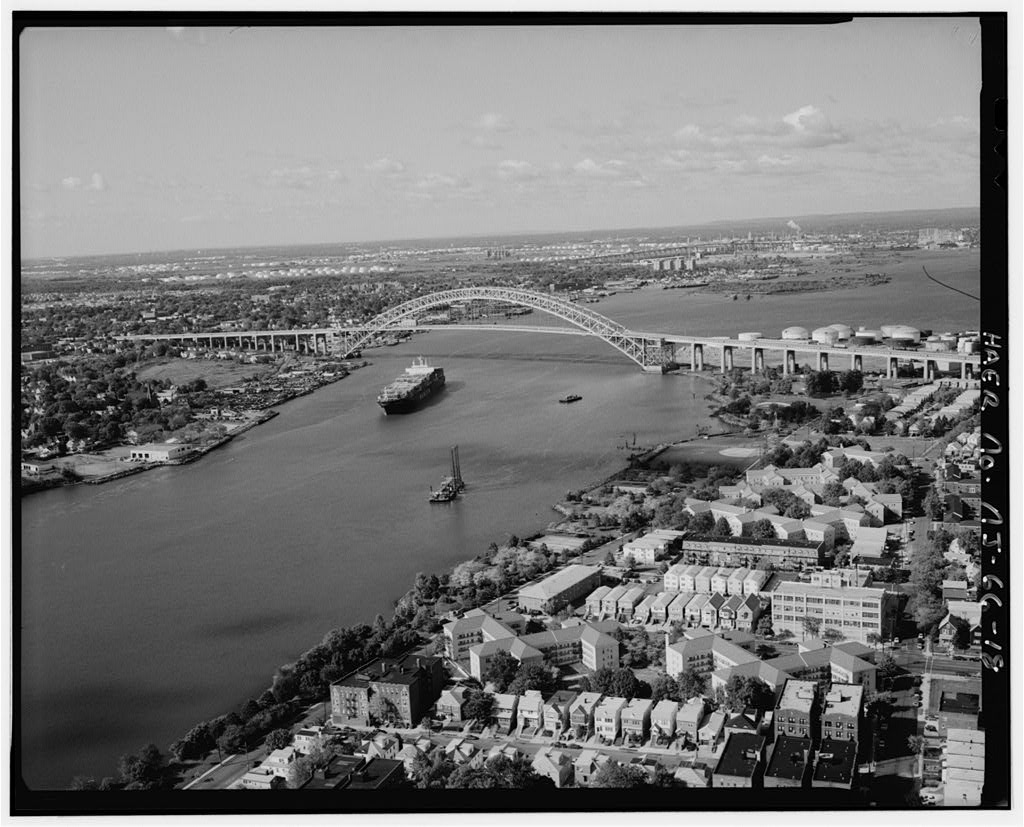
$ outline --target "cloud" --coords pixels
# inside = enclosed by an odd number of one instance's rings
[[[480,195],[480,187],[462,176],[444,173],[429,172],[419,178],[416,182],[413,189],[406,192],[407,197],[423,200],[438,200],[448,198],[471,198]]]
[[[92,172],[88,189],[95,191],[104,191],[107,187],[104,177],[98,172]]]
[[[261,182],[264,186],[275,188],[281,188],[303,190],[310,190],[317,186],[346,180],[345,174],[336,169],[320,169],[307,164],[293,167],[282,167],[271,169]]]
[[[705,127],[695,124],[688,124],[675,132],[673,136],[676,142],[686,147],[733,151],[748,158],[757,156],[772,148],[816,148],[845,143],[849,140],[847,135],[833,125],[825,113],[812,105],[806,105],[777,119],[767,120],[748,115],[739,117],[730,123],[720,124]]]
[[[382,157],[366,164],[365,168],[367,172],[391,177],[399,175],[405,171],[405,165],[400,161],[386,157]]]
[[[540,171],[532,164],[528,162],[519,160],[502,160],[497,167],[497,176],[503,180],[522,181],[535,179],[540,176]]]
[[[509,132],[513,127],[511,121],[503,115],[499,113],[486,113],[481,115],[474,121],[472,125],[474,129],[486,132]]]
[[[592,177],[602,177],[606,178],[617,177],[623,174],[625,165],[622,161],[616,160],[611,160],[601,163],[595,161],[588,157],[573,165],[573,169],[577,174]]]
[[[62,179],[61,183],[64,188],[71,191],[79,189],[81,187],[82,183],[81,179],[77,177],[67,177]]]

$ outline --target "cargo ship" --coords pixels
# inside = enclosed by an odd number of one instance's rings
[[[377,401],[387,414],[408,413],[442,389],[445,383],[445,376],[442,369],[428,365],[421,356],[399,377],[384,388],[377,397]]]

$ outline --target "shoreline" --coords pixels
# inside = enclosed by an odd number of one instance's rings
[[[576,490],[591,492],[617,480],[637,464],[647,464],[669,449],[701,439],[701,437],[685,437],[634,452],[608,474],[599,480],[586,483]],[[174,762],[186,768],[182,782],[174,788],[179,790],[191,784],[208,769],[208,754],[198,761]],[[547,532],[554,530],[570,515],[562,513],[560,501],[550,505],[550,510],[560,515],[561,519],[521,535],[523,543],[528,543]],[[266,685],[265,691],[272,691],[278,675],[289,670],[299,663],[320,644],[314,643],[299,652],[294,659],[277,668]],[[474,557],[454,563],[438,572],[428,573],[437,576],[450,575],[460,566],[469,562],[479,561],[485,554],[486,549]],[[391,623],[395,622],[399,605],[416,587],[412,584],[390,601],[393,613]],[[715,419],[711,412],[716,408],[711,393],[701,397],[705,407],[702,418],[711,424]],[[710,382],[717,388],[718,382],[716,375],[675,372],[682,376],[692,375]],[[599,546],[609,542],[610,537],[592,536],[587,537]],[[555,571],[571,563],[579,554],[574,555],[550,569]],[[232,713],[228,712],[197,723],[197,726],[214,721]],[[479,608],[491,604],[494,600],[483,600],[472,608]],[[410,651],[419,650],[431,644],[422,641]],[[367,624],[363,619],[343,628],[349,628]],[[726,436],[732,432],[722,431],[712,436]],[[432,617],[439,621],[443,618],[432,613]]]

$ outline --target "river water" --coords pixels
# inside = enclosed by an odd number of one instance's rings
[[[23,779],[34,789],[61,789],[77,774],[112,775],[117,756],[151,741],[163,749],[197,722],[237,707],[266,688],[275,667],[293,659],[331,629],[386,613],[419,571],[439,571],[482,552],[490,541],[541,529],[558,515],[549,508],[565,491],[602,478],[623,464],[624,439],[647,445],[693,435],[706,413],[706,384],[687,374],[649,376],[600,341],[582,337],[434,331],[403,345],[367,353],[373,364],[322,390],[279,407],[281,415],[189,466],[156,470],[100,486],[79,486],[33,495],[22,500],[21,712]],[[904,265],[891,286],[742,301],[656,290],[611,297],[593,308],[629,326],[651,331],[720,335],[755,329],[770,335],[791,323],[812,327],[837,321],[874,326],[893,321],[941,330],[978,327],[977,306],[921,279],[919,266]],[[445,392],[417,413],[386,418],[375,403],[376,392],[420,353],[446,369]],[[458,443],[468,490],[460,502],[441,506],[427,503],[428,488],[447,472],[448,447]],[[932,275],[977,293],[977,254],[955,254],[927,262]],[[570,391],[585,397],[576,405],[559,405],[556,400]]]

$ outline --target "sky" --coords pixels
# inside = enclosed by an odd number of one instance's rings
[[[34,29],[23,32],[20,43],[20,208],[24,258],[275,244],[294,244],[700,224],[715,220],[979,205],[978,98],[981,87],[981,31],[973,19],[886,18],[828,26],[451,27]]]

